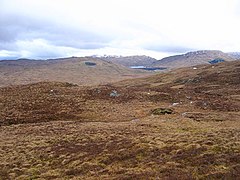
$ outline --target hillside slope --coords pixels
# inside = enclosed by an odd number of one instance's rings
[[[81,85],[91,85],[102,84],[112,82],[129,78],[137,77],[148,74],[146,72],[134,70],[127,68],[123,66],[119,65],[96,58],[64,58],[66,59],[45,60],[47,61],[39,60],[28,60],[4,61],[0,61],[0,86],[4,86],[22,84],[26,84],[43,81],[54,81],[74,83]]]
[[[127,80],[106,85],[90,87],[78,86],[69,83],[49,82],[41,82],[33,84],[5,87],[0,88],[0,134],[1,138],[0,145],[0,179],[141,179],[238,179],[240,175],[240,79],[240,61],[233,62],[225,62],[214,65],[201,65],[196,68],[183,68],[144,78]]]
[[[229,53],[228,54],[228,55],[235,59],[239,60],[240,58],[240,52],[231,52]]]
[[[2,103],[0,120],[4,121],[12,118],[14,123],[23,122],[28,122],[28,118],[35,121],[40,120],[48,121],[47,116],[56,116],[48,119],[51,120],[64,119],[67,114],[70,118],[74,117],[79,118],[84,121],[89,119],[101,121],[109,121],[128,120],[138,116],[135,112],[140,104],[151,107],[157,104],[163,104],[181,103],[180,107],[188,109],[194,109],[225,112],[226,111],[240,111],[239,99],[240,89],[239,79],[240,73],[240,61],[233,61],[235,62],[222,63],[212,66],[207,66],[201,65],[195,70],[191,68],[185,68],[169,71],[171,72],[154,75],[144,78],[124,80],[124,81],[98,86],[89,87],[79,86],[70,83],[52,82],[43,82],[32,84],[0,88],[1,95],[0,99]],[[140,110],[139,117],[147,113]],[[90,114],[87,114],[88,108],[92,109]],[[112,112],[111,108],[120,109]],[[106,107],[102,106],[104,103]],[[53,115],[58,114],[58,116]]]
[[[110,56],[106,57],[102,57],[101,59],[118,64],[122,65],[126,67],[137,66],[149,66],[153,63],[157,61],[157,60],[151,57],[147,56],[119,56],[121,57],[115,56],[117,57],[113,56]]]
[[[181,55],[172,56],[164,58],[158,61],[153,63],[152,66],[157,67],[166,67],[170,69],[175,68],[185,67],[194,66],[202,64],[209,64],[209,61],[216,59],[221,59],[225,61],[232,61],[236,60],[226,53],[220,52],[222,51],[210,50],[202,50],[204,51],[199,51],[191,52]]]

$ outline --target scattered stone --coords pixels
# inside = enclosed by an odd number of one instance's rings
[[[187,114],[187,112],[185,112],[181,114],[183,115],[181,116],[186,116]]]
[[[173,110],[168,108],[157,108],[153,110],[152,109],[152,114],[155,115],[159,115],[172,114],[173,112]]]
[[[110,93],[110,97],[119,97],[121,95],[115,90],[114,90]]]
[[[176,106],[180,104],[178,103],[173,103],[172,106]]]

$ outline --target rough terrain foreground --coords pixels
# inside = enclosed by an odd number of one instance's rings
[[[93,87],[83,87],[68,83],[48,82],[17,86],[0,88],[0,178],[5,179],[137,179],[238,179],[240,175],[240,62],[236,61],[210,66],[199,66],[195,68],[184,68],[146,78],[122,81],[117,83]]]

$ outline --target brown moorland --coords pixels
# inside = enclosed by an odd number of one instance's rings
[[[240,61],[220,63],[216,65],[201,65],[196,68],[189,67],[175,70],[145,78],[128,80],[99,86],[79,86],[70,83],[56,82],[41,82],[33,84],[5,87],[0,88],[0,137],[0,178],[5,179],[135,179],[238,179],[240,172]]]
[[[49,82],[53,81],[64,82],[72,83],[80,85],[96,85],[109,83],[131,78],[142,77],[152,73],[149,72],[138,70],[131,69],[115,63],[105,61],[99,58],[83,57],[70,57],[72,58],[67,58],[44,60],[30,60],[26,59],[14,60],[4,60],[0,61],[0,87],[12,85],[19,85],[24,84],[35,83],[45,81]]]

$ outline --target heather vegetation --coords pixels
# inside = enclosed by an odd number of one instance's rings
[[[240,174],[240,86],[239,82],[240,68],[240,62],[225,62],[214,65],[203,65],[175,70],[143,78],[126,80],[105,85],[91,86],[82,86],[70,83],[56,82],[41,82],[32,84],[4,87],[0,88],[0,175],[1,179],[136,179],[237,179]]]

